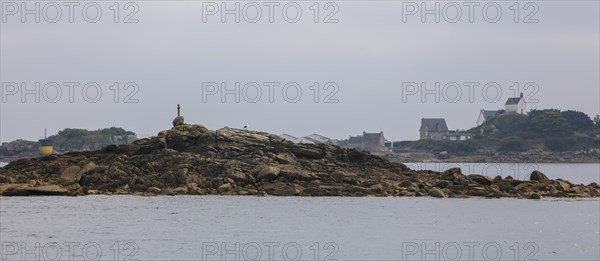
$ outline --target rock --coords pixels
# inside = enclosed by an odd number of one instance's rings
[[[182,187],[178,187],[174,189],[173,188],[173,193],[178,194],[188,194],[188,187],[186,186],[180,186]]]
[[[531,193],[528,197],[528,199],[541,199],[541,195],[538,193]]]
[[[68,192],[69,191],[57,185],[43,185],[45,186],[33,187],[29,187],[23,186],[17,187],[11,190],[7,190],[3,191],[2,195],[5,196],[62,196],[67,195]]]
[[[400,188],[401,187],[407,187],[416,186],[413,182],[406,180],[399,183]]]
[[[570,189],[571,187],[571,186],[568,182],[561,180],[557,180],[556,179],[555,184],[559,185],[557,187],[562,191],[566,191]]]
[[[512,190],[514,186],[508,181],[502,181],[504,182],[499,182],[498,185],[499,190],[503,192],[508,192]]]
[[[541,172],[536,170],[532,172],[530,176],[530,181],[540,181],[549,180],[547,176]]]
[[[291,184],[291,185],[277,189],[271,192],[270,194],[280,196],[296,196],[301,195],[304,190],[304,189],[301,185],[295,184]]]
[[[221,185],[217,188],[219,191],[224,192],[231,190],[232,186],[231,183],[226,183],[222,185]]]
[[[483,185],[490,185],[494,183],[493,179],[487,176],[472,174],[474,175],[468,175],[468,178],[473,181]]]
[[[256,171],[257,175],[257,179],[258,181],[262,180],[266,180],[268,181],[276,179],[277,177],[280,173],[280,169],[276,167],[270,166],[262,166]]]
[[[459,177],[459,178],[454,179],[453,183],[456,185],[462,185],[466,186],[470,184],[470,181],[467,179],[463,177]]]
[[[0,175],[0,183],[6,183],[10,184],[15,183],[15,179],[11,177],[3,175]]]
[[[457,193],[462,192],[466,187],[465,185],[450,185],[446,188],[455,193]]]
[[[173,122],[173,127],[175,127],[179,126],[184,125],[184,117],[182,116],[178,116],[173,120],[172,124]]]
[[[323,144],[295,144],[278,136],[262,132],[229,128],[210,130],[198,124],[193,125],[182,123],[153,137],[139,140],[130,144],[108,146],[98,151],[77,152],[15,161],[0,169],[0,189],[3,194],[24,195],[47,193],[73,195],[86,194],[130,194],[139,195],[174,194],[324,196],[419,196],[464,197],[473,196],[496,197],[527,197],[534,192],[545,197],[600,197],[600,187],[596,184],[575,186],[567,181],[543,180],[545,175],[540,175],[533,181],[523,181],[510,178],[503,179],[499,176],[493,179],[480,175],[463,175],[460,168],[453,168],[443,172],[428,170],[410,170],[403,164],[392,162],[375,154]],[[498,157],[528,157],[542,160],[542,156],[500,153]],[[66,185],[46,189],[46,185]],[[76,166],[83,168],[76,172]]]
[[[435,187],[429,190],[429,195],[433,197],[439,198],[443,198],[447,197],[446,193],[440,189]]]
[[[449,153],[447,151],[443,151],[439,153],[435,156],[439,159],[449,159],[450,157]]]
[[[31,186],[30,184],[26,183],[18,183],[14,184],[8,184],[0,185],[0,194],[3,194],[3,192],[9,190],[13,190],[17,189],[21,187],[27,187]]]
[[[442,188],[442,189],[448,187],[450,184],[450,182],[446,180],[441,180],[439,181],[433,185],[433,187]]]
[[[501,176],[500,175],[496,175],[498,176],[494,177],[493,182],[495,183],[499,182],[503,180]]]
[[[64,190],[65,189],[69,191],[77,191],[81,189],[82,187],[77,183],[72,184],[67,186],[64,186]]]
[[[442,173],[441,178],[442,176],[442,179],[450,180],[454,180],[456,178],[463,175],[460,168],[450,168]]]
[[[93,162],[88,162],[80,171],[78,174],[80,177],[82,176],[87,172],[97,167],[97,165]]]
[[[147,192],[156,194],[160,194],[161,193],[161,189],[160,189],[156,187],[150,187],[145,191]]]
[[[513,189],[516,190],[521,190],[526,188],[530,185],[527,183],[521,183],[515,186],[514,187]],[[515,185],[512,183],[511,183],[511,184]]]
[[[81,179],[81,168],[78,166],[71,166],[63,171],[60,177],[63,183],[67,184],[76,183]]]
[[[291,181],[296,180],[306,181],[310,181],[315,179],[318,177],[312,173],[310,173],[304,170],[292,169],[281,169],[280,172],[279,176],[287,179]]]
[[[160,194],[165,195],[175,195],[174,191],[169,187],[165,187],[167,188],[162,189],[160,193]]]
[[[578,194],[582,193],[582,188],[579,186],[575,186],[570,188],[565,192],[570,193]]]
[[[368,188],[369,190],[370,191],[376,193],[382,193],[384,191],[383,186],[382,184],[376,184],[372,185]]]
[[[234,181],[229,183],[235,183],[246,184],[255,182],[253,177],[242,172],[237,170],[229,170],[226,175],[226,177]]]
[[[296,157],[301,157],[313,159],[319,159],[324,157],[325,156],[323,152],[319,146],[312,144],[296,144],[298,145],[293,153]]]
[[[277,154],[275,159],[280,163],[285,164],[294,164],[296,163],[296,159],[294,155],[289,153],[279,153],[281,154]]]
[[[348,172],[336,169],[330,176],[332,177],[334,181],[338,182],[355,183],[352,181],[356,178],[356,174],[348,173]]]
[[[371,194],[371,190],[370,189],[362,187],[353,185],[348,187],[343,191],[353,194],[351,195],[367,195]]]

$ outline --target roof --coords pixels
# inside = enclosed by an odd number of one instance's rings
[[[448,128],[445,119],[441,118],[422,118],[421,121],[421,126],[420,130],[436,131],[447,132]]]
[[[481,110],[481,112],[483,115],[485,121],[489,120],[490,119],[495,117],[497,113],[497,110],[489,110],[491,111],[485,110]]]
[[[364,133],[363,136],[364,139],[380,139],[378,138],[383,137],[383,133],[381,132],[379,133]]]
[[[325,144],[332,143],[331,139],[327,137],[317,134],[312,134],[301,138],[314,142],[312,143],[321,144],[319,143]]]
[[[287,134],[283,133],[285,134],[278,135],[281,137],[287,140],[291,141],[295,143],[300,143],[300,139],[294,136]]]
[[[515,105],[519,103],[522,98],[521,97],[518,97],[514,98],[510,98],[506,101],[505,105]]]

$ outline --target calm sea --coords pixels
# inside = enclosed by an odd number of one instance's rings
[[[7,260],[293,260],[600,260],[600,200],[565,200],[487,199],[379,198],[369,197],[351,198],[257,197],[211,196],[141,197],[137,196],[88,196],[84,197],[0,197],[0,240],[2,244],[1,257]]]

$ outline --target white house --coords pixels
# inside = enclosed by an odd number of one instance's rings
[[[513,98],[509,98],[505,104],[505,110],[507,113],[511,113],[526,114],[526,103],[523,97],[523,92],[522,94],[521,92],[520,97]]]
[[[495,110],[483,110],[483,108],[480,112],[480,113],[477,120],[477,126],[483,125],[482,124],[486,121],[487,121],[495,117],[497,113],[497,111]]]
[[[468,140],[472,138],[472,135],[468,133],[462,131],[456,130],[457,131],[450,130],[445,134],[444,134],[442,139],[444,140],[459,141],[463,141]]]

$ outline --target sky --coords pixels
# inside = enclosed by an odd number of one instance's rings
[[[36,140],[44,135],[44,127],[50,136],[65,128],[97,129],[117,126],[148,137],[171,127],[178,103],[187,123],[201,124],[211,129],[247,126],[251,129],[278,134],[285,133],[299,137],[316,133],[338,140],[367,132],[383,132],[388,140],[417,140],[421,118],[445,118],[450,129],[467,129],[474,127],[480,110],[503,109],[506,99],[524,93],[528,110],[550,108],[579,110],[591,116],[600,114],[600,7],[598,1],[538,1],[534,2],[494,1],[451,2],[445,1],[412,2],[390,1],[238,1],[216,2],[184,1],[111,1],[2,1],[0,32],[0,80],[2,84],[0,110],[0,140],[4,142],[19,139]]]

